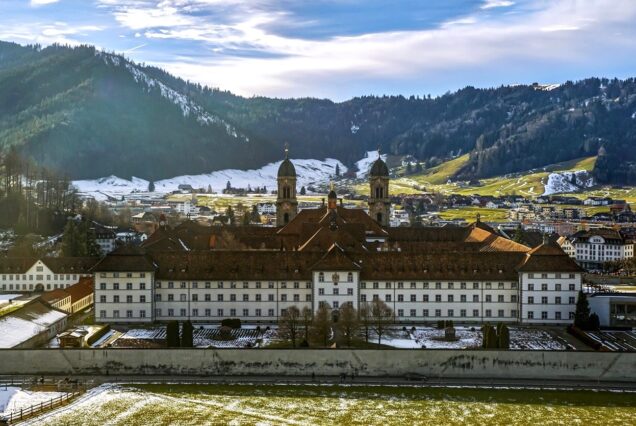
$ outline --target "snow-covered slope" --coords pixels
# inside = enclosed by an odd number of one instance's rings
[[[378,151],[368,151],[365,156],[365,157],[360,160],[356,162],[357,170],[357,178],[364,178],[367,176],[372,163],[378,159]],[[382,160],[386,161],[387,156],[385,154],[381,156]]]
[[[178,186],[182,184],[188,184],[195,188],[202,188],[207,189],[210,185],[213,191],[219,193],[225,188],[228,181],[234,188],[261,187],[266,186],[269,192],[276,188],[276,182],[277,172],[281,161],[268,164],[257,170],[245,170],[230,169],[212,172],[208,174],[180,176],[155,182],[155,191],[159,193],[166,193],[178,190]],[[135,192],[143,192],[148,190],[149,181],[133,177],[131,180],[122,179],[115,176],[110,176],[94,180],[80,180],[72,182],[81,194],[93,196],[96,200],[106,200],[109,196],[116,198]],[[304,159],[292,159],[298,178],[297,187],[328,183],[335,174],[335,166],[339,165],[341,173],[346,173],[347,169],[345,165],[336,159],[329,158],[324,160]]]
[[[545,187],[544,195],[549,195],[561,193],[567,193],[576,192],[586,188],[592,187],[594,184],[594,179],[587,170],[580,170],[579,171],[567,172],[566,171],[550,173],[547,180]]]

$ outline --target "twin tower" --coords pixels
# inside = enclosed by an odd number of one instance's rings
[[[386,164],[381,158],[378,150],[378,158],[372,165],[369,172],[369,179],[370,191],[368,201],[369,215],[378,222],[382,227],[389,227],[390,209],[389,186],[389,170]],[[276,204],[277,222],[277,226],[283,226],[290,222],[298,213],[298,205],[296,188],[297,178],[295,167],[288,157],[288,150],[286,147],[285,152],[285,157],[278,170],[277,178],[278,192]],[[337,198],[336,194],[333,190],[329,193],[327,209],[337,209]]]

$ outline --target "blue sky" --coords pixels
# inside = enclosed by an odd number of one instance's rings
[[[594,76],[636,77],[636,0],[320,0],[316,1],[260,0],[0,0],[0,40],[28,43],[86,43],[121,53],[136,61],[159,66],[178,76],[247,96],[260,95],[283,97],[313,96],[342,100],[355,96],[372,94],[437,95],[469,85],[484,87],[531,82],[554,83]]]

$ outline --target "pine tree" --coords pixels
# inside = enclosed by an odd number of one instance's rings
[[[336,177],[340,177],[340,169],[339,164],[336,164],[335,171],[335,173]]]
[[[584,292],[580,290],[578,296],[575,313],[574,324],[577,327],[583,329],[587,329],[589,324],[590,316],[590,309],[587,297]]]
[[[306,190],[305,186],[302,186],[300,190],[300,195],[306,195]]]
[[[503,349],[509,349],[510,345],[510,339],[509,330],[507,326],[501,322],[501,326],[498,331],[498,348]]]
[[[183,323],[182,330],[181,343],[181,347],[186,347],[190,348],[193,347],[193,326],[191,321],[189,320],[188,320]]]
[[[152,181],[150,181],[148,187],[148,192],[155,192],[155,183]]]
[[[229,221],[229,224],[232,225],[235,223],[235,218],[234,211],[231,205],[229,205],[226,210],[226,215]]]

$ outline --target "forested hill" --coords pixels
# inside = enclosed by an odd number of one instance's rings
[[[380,144],[384,151],[400,155],[411,154],[426,164],[470,152],[470,161],[456,174],[459,179],[481,178],[524,170],[597,153],[603,147],[594,172],[600,182],[636,184],[636,80],[591,79],[555,85],[523,85],[484,89],[467,88],[437,98],[392,96],[356,98],[340,103],[316,99],[293,99],[247,98],[185,82],[158,69],[134,64],[117,55],[100,52],[89,46],[70,48],[55,45],[44,49],[0,42],[0,145],[4,151],[13,145],[39,163],[69,174],[73,178],[92,178],[110,175],[156,179],[228,168],[256,168],[281,158],[283,143],[289,142],[294,158],[337,158],[349,166]]]

